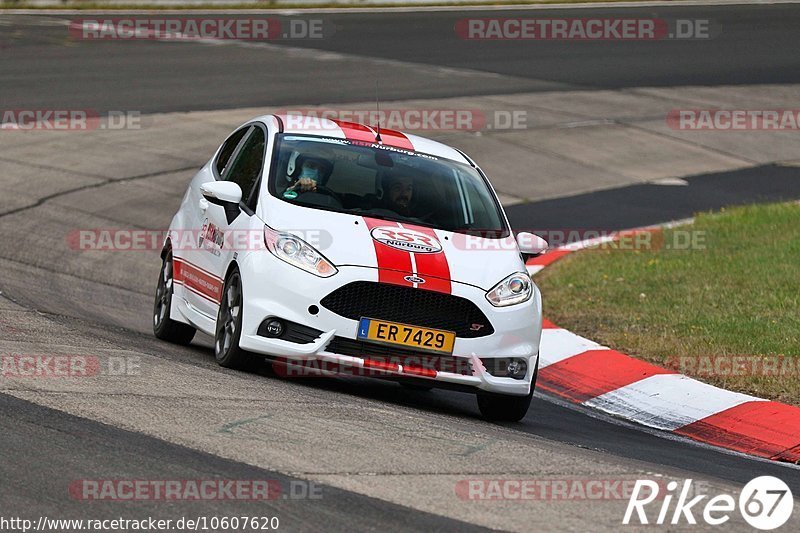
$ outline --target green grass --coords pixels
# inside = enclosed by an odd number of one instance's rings
[[[687,234],[705,237],[705,246],[687,250],[667,249],[666,245],[657,250],[588,250],[575,253],[547,268],[537,280],[543,292],[545,316],[561,326],[625,353],[662,365],[674,366],[676,358],[688,356],[783,356],[794,358],[784,375],[716,375],[704,371],[698,378],[728,388],[800,405],[800,224],[800,205],[792,203],[731,208],[715,214],[700,214],[691,225],[663,231],[663,243],[668,244]]]

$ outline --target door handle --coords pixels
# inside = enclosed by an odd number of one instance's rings
[[[201,212],[205,212],[208,208],[209,206],[209,202],[205,198],[201,198],[199,201],[199,207],[201,211]]]

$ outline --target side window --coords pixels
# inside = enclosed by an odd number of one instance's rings
[[[241,187],[243,195],[242,202],[254,211],[257,198],[255,189],[263,168],[265,149],[265,132],[259,127],[255,127],[246,140],[224,175],[224,180],[235,182]]]
[[[221,176],[229,162],[231,157],[234,153],[236,148],[244,136],[251,127],[246,126],[232,134],[224,143],[218,155],[215,165],[217,174]]]

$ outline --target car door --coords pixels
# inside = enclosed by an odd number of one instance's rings
[[[214,276],[216,282],[222,283],[228,266],[236,255],[247,251],[253,242],[255,227],[263,230],[261,222],[256,224],[253,219],[257,205],[259,185],[264,165],[267,134],[266,128],[260,124],[254,124],[249,130],[221,174],[221,180],[235,182],[242,189],[242,197],[238,211],[233,212],[220,205],[208,203],[201,233],[204,241],[200,247],[201,266]],[[216,313],[216,304],[212,309]]]
[[[222,282],[218,274],[214,271],[215,263],[210,256],[214,254],[213,242],[217,236],[209,233],[208,202],[203,196],[200,188],[203,183],[222,179],[254,126],[247,125],[240,128],[230,135],[221,146],[212,162],[197,174],[190,185],[186,204],[188,215],[176,239],[180,244],[174,247],[175,267],[179,273],[185,288],[183,295],[192,308],[210,317],[216,316],[219,295],[222,289]]]

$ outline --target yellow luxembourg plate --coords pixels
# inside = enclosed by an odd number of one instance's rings
[[[420,327],[399,323],[367,318],[361,318],[359,323],[358,338],[363,340],[413,348],[419,350],[424,350],[448,354],[452,353],[456,336],[454,332]]]

